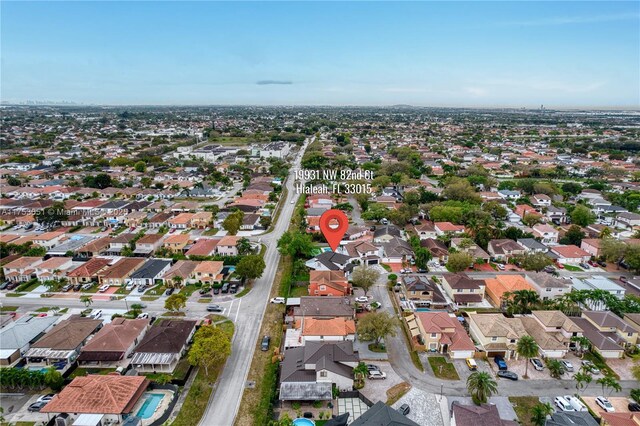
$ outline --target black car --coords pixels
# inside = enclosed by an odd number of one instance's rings
[[[80,291],[80,290],[82,286],[82,284],[77,284],[73,286],[73,291],[75,292]]]
[[[368,371],[370,372],[373,371],[380,371],[380,368],[378,366],[371,364],[367,364],[366,366]]]
[[[419,269],[418,268],[417,273],[425,273],[430,272],[426,269]]]
[[[518,376],[516,373],[509,371],[503,370],[501,370],[497,372],[497,376],[503,378],[509,379],[510,380],[514,380],[514,381],[518,380]]]
[[[224,283],[221,289],[221,292],[224,293],[228,293],[229,291],[229,285],[228,283]]]
[[[410,408],[408,404],[404,404],[400,406],[398,410],[400,413],[406,416],[407,415],[410,413]]]
[[[165,291],[165,295],[169,296],[174,293],[175,289],[173,288],[169,288]]]
[[[218,295],[220,292],[220,288],[218,287],[214,287],[213,289],[213,293],[214,295]]]
[[[602,261],[597,261],[597,264],[602,267],[606,267],[607,266],[606,262]]]
[[[639,412],[640,410],[640,403],[634,402],[632,402],[628,404],[628,407],[629,411],[634,412]]]
[[[205,295],[209,293],[210,289],[206,288],[202,288],[199,290],[199,294],[201,295]]]
[[[12,290],[18,287],[19,283],[17,282],[11,282],[7,285],[6,290]]]
[[[222,307],[218,305],[212,304],[213,305],[208,305],[207,310],[207,311],[212,312],[223,312],[223,308]]]
[[[261,350],[263,351],[267,351],[269,350],[270,342],[270,336],[265,336],[262,338],[261,345]]]
[[[232,284],[229,289],[229,291],[232,295],[233,294],[237,293],[238,286],[236,284]]]

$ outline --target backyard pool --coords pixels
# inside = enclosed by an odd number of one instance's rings
[[[293,425],[296,426],[315,426],[315,422],[309,419],[305,418],[298,418],[293,420]]]
[[[151,417],[155,412],[160,402],[165,396],[162,394],[147,393],[146,398],[137,413],[136,416],[142,419],[147,419]]]

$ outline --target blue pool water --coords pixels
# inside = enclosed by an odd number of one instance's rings
[[[432,310],[428,308],[416,308],[416,312],[428,312]]]
[[[293,420],[293,425],[296,426],[315,426],[315,422],[309,419],[305,418],[298,418]]]
[[[164,394],[158,394],[148,393],[146,398],[141,407],[137,412],[136,416],[142,419],[147,419],[151,417],[154,413],[160,402],[164,398]]]

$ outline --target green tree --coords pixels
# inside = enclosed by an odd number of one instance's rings
[[[542,253],[528,253],[523,256],[521,264],[523,268],[527,271],[534,271],[539,272],[543,270],[547,266],[551,265],[553,262],[546,254]]]
[[[596,215],[587,207],[583,205],[577,205],[571,213],[570,216],[573,223],[582,227],[585,227],[594,223],[596,219]]]
[[[581,370],[581,371],[577,372],[573,377],[576,382],[576,389],[579,393],[580,392],[587,388],[590,383],[592,382],[593,378],[589,371]]]
[[[53,366],[48,368],[44,374],[44,381],[46,385],[56,392],[61,390],[64,384],[64,379],[61,373]]]
[[[467,179],[459,178],[451,178],[445,186],[442,192],[442,196],[450,200],[463,201],[467,201],[475,203],[480,203],[480,196],[476,193],[475,188],[471,185]]]
[[[37,211],[35,215],[35,220],[42,225],[48,228],[58,225],[63,221],[67,220],[68,216],[64,203],[60,202],[54,202],[51,206]]]
[[[223,220],[222,225],[223,229],[225,229],[228,233],[232,235],[236,235],[242,225],[243,221],[244,214],[241,210],[236,210],[230,214]]]
[[[446,266],[448,270],[455,273],[464,271],[473,264],[473,259],[471,255],[465,252],[458,252],[450,254]]]
[[[231,353],[231,345],[230,336],[217,326],[205,325],[199,329],[194,336],[194,342],[188,354],[188,360],[191,365],[203,367],[208,378],[210,369],[222,363]]]
[[[559,379],[562,375],[564,372],[564,368],[560,362],[556,359],[548,359],[546,363],[549,371],[550,376],[553,378]]]
[[[566,182],[568,183],[564,183],[561,187],[562,191],[566,194],[570,194],[575,195],[580,194],[582,191],[582,187],[580,184],[573,182]]]
[[[80,297],[80,301],[87,307],[91,305],[93,302],[92,296],[86,295],[84,295]]]
[[[246,255],[252,252],[250,240],[244,237],[239,239],[236,246],[239,254],[242,255]]]
[[[354,287],[359,287],[363,289],[367,296],[368,291],[377,281],[380,275],[378,271],[374,268],[367,265],[362,265],[354,268],[351,276],[351,280]]]
[[[374,345],[379,348],[381,340],[388,335],[395,336],[397,332],[398,320],[385,311],[370,313],[361,318],[358,323],[358,334],[361,339],[365,341],[374,341]]]
[[[100,189],[104,189],[113,185],[112,180],[108,174],[104,173],[99,174],[94,176],[90,175],[83,178],[83,183],[85,187],[95,188]]]
[[[135,318],[142,313],[143,306],[140,304],[136,303],[131,305],[131,314],[133,318]]]
[[[597,380],[596,379],[596,383],[601,385],[603,393],[604,393],[606,389],[609,389],[608,395],[612,395],[613,391],[620,392],[622,389],[620,385],[614,377],[610,375],[607,375]]]
[[[136,172],[143,173],[146,171],[146,163],[143,161],[139,161],[135,163],[134,168]]]
[[[562,238],[558,241],[562,244],[573,245],[580,246],[582,240],[585,236],[584,231],[583,233],[579,225],[572,225]]]
[[[266,266],[263,258],[259,255],[249,255],[240,259],[236,266],[236,274],[246,279],[252,280],[261,277]]]
[[[278,249],[282,254],[291,256],[295,258],[297,257],[308,258],[314,250],[314,245],[310,235],[297,231],[286,231],[278,241]]]
[[[617,264],[624,258],[627,250],[627,244],[620,240],[616,239],[612,237],[601,238],[600,244],[601,252],[601,256],[608,262],[614,262]]]
[[[415,260],[416,266],[420,269],[426,269],[427,267],[428,262],[432,259],[432,255],[430,251],[423,247],[419,247],[415,252]]]
[[[629,267],[632,271],[640,272],[640,245],[635,244],[628,247],[625,254],[625,262]]]
[[[174,311],[178,312],[186,306],[187,298],[185,294],[179,293],[174,293],[169,296],[165,301],[165,309],[173,312]]]
[[[522,220],[524,224],[530,227],[531,227],[541,222],[541,216],[537,214],[532,213],[529,213],[525,214]]]
[[[467,390],[471,395],[473,402],[477,405],[487,403],[488,399],[494,394],[497,393],[497,383],[488,372],[476,371],[471,374],[467,379]]]
[[[550,403],[539,403],[532,407],[530,421],[536,426],[545,426],[546,422],[548,416],[553,414],[554,410]]]
[[[519,356],[521,356],[527,359],[525,366],[525,372],[524,379],[528,378],[528,372],[529,360],[537,356],[538,354],[538,345],[532,337],[528,335],[524,335],[518,340],[516,349]]]

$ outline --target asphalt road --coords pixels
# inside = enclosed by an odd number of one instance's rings
[[[294,180],[293,175],[294,170],[300,166],[300,160],[308,144],[305,144],[301,149],[288,178],[285,184],[288,192],[273,231],[260,237],[263,244],[267,247],[265,257],[266,268],[261,278],[255,281],[251,292],[242,298],[242,305],[235,320],[235,333],[232,345],[232,352],[211,396],[206,410],[200,422],[202,426],[218,425],[225,426],[233,424],[239,408],[258,338],[258,335],[279,262],[280,256],[276,246],[278,238],[288,229],[295,206],[298,195],[294,191],[293,184]]]

